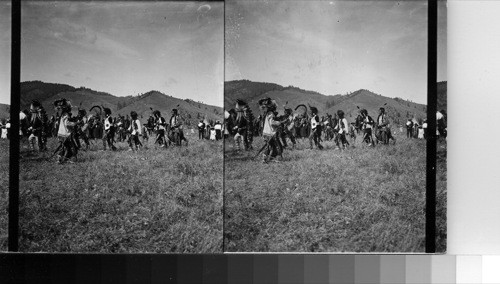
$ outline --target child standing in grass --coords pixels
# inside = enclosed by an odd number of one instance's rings
[[[130,151],[138,150],[140,148],[138,147],[142,147],[142,143],[140,142],[139,138],[142,134],[142,129],[140,121],[139,121],[137,113],[133,110],[130,114],[132,120],[128,129],[129,133],[130,133],[129,140]]]
[[[211,141],[215,141],[216,139],[216,131],[214,127],[212,125],[210,128],[210,139]]]

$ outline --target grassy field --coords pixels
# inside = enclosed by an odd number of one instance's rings
[[[253,160],[256,151],[234,154],[230,140],[226,140],[225,177],[225,251],[424,251],[425,199],[425,141],[399,137],[396,146],[381,146],[374,149],[361,147],[358,140],[356,147],[343,152],[335,150],[332,142],[324,143],[326,150],[307,150],[308,140],[299,141],[298,150],[285,150],[283,162],[263,164],[260,158]],[[21,163],[20,249],[24,251],[123,252],[220,252],[222,248],[222,144],[190,138],[190,147],[159,149],[151,145],[138,153],[127,152],[126,144],[120,143],[118,152],[99,152],[101,141],[88,152],[81,152],[80,161],[74,164],[59,165],[41,156],[28,156],[23,144]],[[442,140],[438,142],[437,165],[437,251],[446,252],[446,142]],[[8,202],[8,141],[0,139],[0,250],[7,250]],[[255,138],[256,149],[262,145],[262,138]]]
[[[361,146],[359,136],[355,147],[344,151],[334,150],[334,142],[324,142],[325,150],[308,150],[309,140],[299,140],[296,150],[285,150],[282,162],[263,164],[261,156],[254,160],[255,151],[237,154],[233,151],[231,140],[227,140],[225,147],[225,221],[224,234],[226,251],[332,252],[423,252],[425,248],[425,210],[426,144],[425,140],[407,139],[398,132],[396,145],[380,145],[375,148]],[[438,164],[438,251],[446,251],[446,142],[440,142]],[[254,147],[259,149],[263,144],[262,138],[255,138]]]
[[[203,253],[218,253],[222,251],[222,222],[223,181],[222,142],[200,141],[192,135],[188,147],[162,149],[152,145],[152,138],[145,149],[129,153],[127,143],[118,143],[118,152],[102,151],[102,140],[89,151],[80,153],[78,162],[71,164],[58,164],[46,158],[52,153],[28,155],[26,146],[22,144],[20,163],[20,250],[24,252],[94,252],[109,253],[114,252]],[[49,140],[49,149],[55,149],[56,141]]]
[[[7,251],[8,239],[8,202],[9,179],[9,140],[0,139],[0,251]]]

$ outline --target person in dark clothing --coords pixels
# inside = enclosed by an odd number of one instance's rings
[[[363,137],[362,141],[366,143],[369,146],[374,146],[374,143],[372,130],[374,126],[374,121],[370,115],[369,117],[367,110],[365,109],[360,109],[360,114],[362,117],[361,127],[363,131]]]
[[[406,123],[407,134],[407,138],[413,138],[413,132],[414,124],[412,120],[413,119],[408,119],[408,121]]]
[[[253,149],[253,142],[254,132],[257,130],[254,128],[255,124],[255,118],[249,106],[245,102],[245,106],[243,108],[243,114],[245,118],[247,121],[247,131],[245,143],[245,147],[248,151],[249,150]]]
[[[204,120],[200,120],[200,122],[198,124],[198,128],[199,140],[201,140],[205,138],[205,128],[206,126],[204,122],[202,121]]]
[[[284,148],[287,148],[287,143],[286,138],[289,138],[292,143],[292,147],[295,148],[296,142],[294,133],[295,131],[295,127],[292,108],[286,107],[285,107],[284,111],[284,115],[278,118],[278,120],[282,122],[282,123],[278,130],[278,137],[280,140]]]
[[[29,139],[30,145],[34,151],[35,147],[35,143],[38,144],[38,150],[41,152],[46,150],[47,135],[46,132],[46,126],[48,123],[48,117],[41,103],[37,100],[33,100],[30,109],[29,127],[28,130],[30,132]]]
[[[165,136],[166,126],[166,122],[165,118],[162,117],[160,111],[156,110],[153,112],[154,118],[154,124],[156,128],[156,139],[154,144],[158,143],[161,147],[167,147],[167,142]]]
[[[242,109],[238,109],[236,110],[237,114],[233,128],[234,134],[235,132],[234,139],[236,152],[241,150],[241,144],[243,141],[243,144],[245,148],[246,151],[247,149],[246,141],[247,139],[247,132],[248,122],[245,117]]]

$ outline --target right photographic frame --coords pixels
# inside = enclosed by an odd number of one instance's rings
[[[225,121],[224,169],[224,252],[335,252],[418,253],[427,252],[429,233],[426,229],[428,180],[427,157],[435,157],[435,214],[430,214],[435,224],[435,252],[446,253],[447,138],[446,1],[438,1],[436,81],[429,82],[428,71],[429,39],[429,1],[231,1],[225,1],[225,74],[224,97]],[[437,106],[430,107],[428,99],[428,84],[435,84]],[[436,140],[436,153],[428,153],[428,139]],[[429,109],[438,111],[430,116]]]

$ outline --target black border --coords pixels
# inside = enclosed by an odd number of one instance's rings
[[[437,138],[436,133],[437,88],[437,16],[438,0],[428,0],[428,54],[427,63],[428,69],[427,78],[427,111],[428,133],[426,152],[427,152],[426,161],[426,202],[425,249],[426,253],[436,253],[436,162],[436,142]]]
[[[20,92],[21,36],[20,25],[21,27],[21,1],[12,0],[12,17],[11,36],[12,40],[11,45],[11,105],[10,109],[11,117],[10,144],[9,148],[10,152],[9,161],[9,196],[8,251],[14,252],[18,252],[19,204],[19,136],[19,119],[16,118],[20,111],[20,103],[19,96]]]
[[[189,255],[155,254],[118,254],[114,255],[104,254],[78,254],[74,253],[66,254],[0,253],[0,279],[8,279],[8,282],[23,282],[33,280],[44,282],[56,280],[83,280],[75,276],[83,277],[89,280],[103,280],[103,273],[113,278],[117,276],[132,276],[127,282],[131,280],[141,280],[143,276],[152,282],[156,281],[177,283],[179,274],[190,273],[202,273],[210,279],[217,279],[217,283],[227,283],[228,254],[224,254],[225,245],[223,232],[223,250],[221,254],[205,255],[201,254]],[[436,211],[436,135],[437,83],[437,8],[438,0],[428,0],[428,58],[427,118],[430,135],[427,141],[426,174],[426,204],[425,253],[435,253],[436,231],[435,225]],[[8,248],[9,252],[18,252],[19,206],[19,136],[14,134],[19,133],[19,120],[11,119],[11,133],[9,165],[9,223]],[[12,118],[20,111],[20,105],[19,96],[20,92],[21,36],[21,0],[11,0],[12,4],[11,96],[11,110]],[[113,268],[117,265],[124,269],[110,270],[108,265],[103,265],[102,260],[113,259]],[[194,260],[196,265],[200,264],[200,256],[205,267],[200,270],[187,264],[187,260]],[[218,267],[206,267],[206,263],[219,262],[221,270],[217,271]],[[74,277],[67,278],[61,275],[65,272]],[[224,6],[224,27],[225,25],[225,10]],[[224,43],[224,61],[225,59],[225,41]],[[181,262],[184,268],[179,269]],[[225,169],[223,160],[223,173]],[[154,275],[160,276],[159,280]],[[208,281],[203,277],[203,282]],[[225,200],[223,196],[223,208]],[[179,262],[179,256],[183,261]]]

